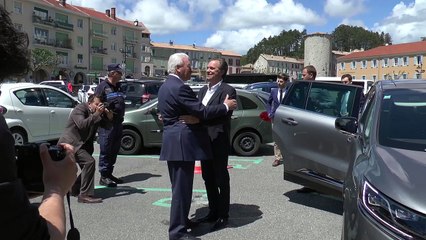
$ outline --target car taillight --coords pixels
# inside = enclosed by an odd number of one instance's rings
[[[141,102],[142,104],[148,102],[150,99],[150,94],[143,94],[141,98]]]
[[[0,105],[0,114],[4,114],[8,111],[7,110],[5,107]]]
[[[264,121],[270,122],[271,120],[271,118],[269,118],[268,113],[265,111],[264,111],[260,113],[259,117]]]

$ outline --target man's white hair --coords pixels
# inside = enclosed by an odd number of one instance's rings
[[[168,64],[168,73],[176,74],[176,68],[183,65],[183,60],[184,58],[188,58],[189,60],[189,56],[187,54],[183,53],[174,53],[169,57]]]

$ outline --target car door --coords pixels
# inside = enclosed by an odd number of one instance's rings
[[[47,88],[43,88],[44,97],[46,102],[48,106],[49,120],[50,125],[49,130],[49,138],[54,139],[59,138],[64,130],[70,113],[75,106],[75,100],[71,98],[67,95],[61,92],[54,89]]]
[[[339,191],[356,145],[348,145],[349,136],[335,129],[335,118],[342,116],[350,116],[357,117],[359,112],[359,104],[362,88],[357,86],[310,81],[295,81],[285,96],[283,103],[276,111],[273,126],[274,138],[283,153],[284,159],[284,179],[325,191],[330,188]]]

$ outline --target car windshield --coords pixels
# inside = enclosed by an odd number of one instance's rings
[[[426,89],[394,89],[385,91],[383,95],[380,113],[379,134],[379,143],[384,146],[419,151],[425,151],[426,147],[426,128],[424,124],[426,123]]]

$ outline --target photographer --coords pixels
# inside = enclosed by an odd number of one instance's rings
[[[81,103],[74,108],[70,115],[65,129],[58,142],[71,144],[75,149],[75,155],[76,161],[81,168],[81,172],[72,188],[71,194],[74,196],[78,196],[78,202],[83,203],[101,203],[103,199],[94,197],[94,179],[96,162],[92,155],[94,151],[94,140],[96,131],[100,123],[107,124],[110,122],[113,117],[112,112],[107,109],[101,101],[101,97],[96,95],[90,95],[87,103]]]
[[[62,160],[56,162],[52,161],[45,144],[40,147],[40,155],[43,165],[43,175],[44,189],[43,198],[39,208],[31,205],[29,201],[25,190],[21,182],[17,177],[17,171],[15,163],[15,156],[14,139],[10,131],[2,114],[0,114],[0,151],[2,155],[1,159],[0,178],[0,233],[2,239],[64,239],[66,231],[64,204],[64,196],[69,190],[76,178],[77,168],[74,159],[74,151],[72,146],[67,144],[62,145],[66,151],[66,157]],[[25,33],[19,32],[15,29],[7,12],[1,5],[0,8],[0,58],[0,80],[10,76],[24,74],[28,71],[29,65],[28,38]]]

